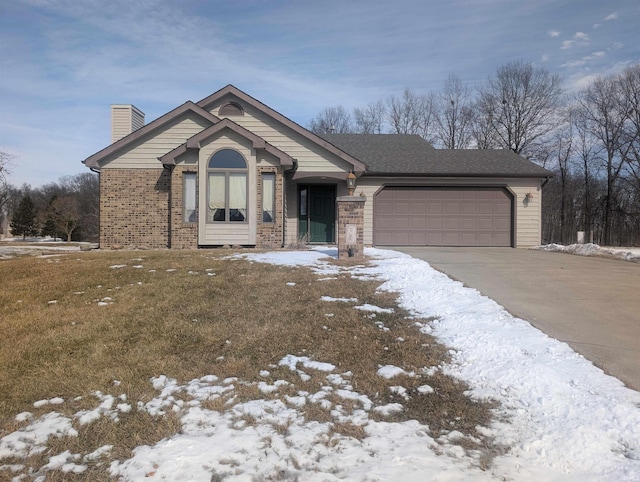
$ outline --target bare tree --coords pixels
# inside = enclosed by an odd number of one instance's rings
[[[593,239],[594,204],[593,199],[594,183],[599,174],[597,170],[598,165],[596,161],[598,150],[595,140],[590,134],[588,120],[582,116],[582,110],[573,108],[572,121],[575,129],[576,137],[575,160],[581,173],[583,185],[582,190],[582,216],[579,224],[589,239]]]
[[[347,110],[342,105],[326,108],[310,121],[308,126],[311,131],[317,134],[332,133],[342,134],[355,132],[352,125],[351,116]]]
[[[469,147],[472,138],[473,114],[471,92],[462,82],[459,77],[450,74],[445,83],[442,91],[438,97],[439,106],[436,117],[437,121],[437,134],[440,142],[445,149],[461,149]]]
[[[363,134],[378,134],[382,133],[386,115],[386,108],[384,103],[380,100],[370,103],[362,108],[354,108],[355,132]]]
[[[616,76],[599,77],[579,93],[578,102],[585,128],[598,142],[606,178],[606,192],[604,201],[603,234],[602,242],[606,244],[613,244],[612,230],[617,184],[625,163],[624,153],[629,151],[625,146],[625,127],[628,121],[628,110],[621,91],[621,84]]]
[[[554,121],[562,92],[560,77],[541,68],[534,68],[531,63],[513,62],[499,68],[494,76],[489,77],[485,85],[481,86],[478,93],[477,114],[482,121],[487,123],[491,131],[491,141],[496,143],[500,147],[512,150],[516,153],[533,157],[539,145],[554,128]]]
[[[0,151],[0,212],[8,199],[9,189],[8,179],[9,169],[11,164],[12,156],[6,152]]]
[[[388,122],[393,133],[402,134],[418,134],[428,141],[433,143],[438,139],[435,131],[436,125],[436,113],[437,103],[435,95],[431,93],[427,95],[420,95],[409,89],[405,89],[401,97],[392,96],[387,99],[387,110]]]
[[[620,77],[620,84],[621,94],[623,98],[623,105],[627,113],[627,120],[625,123],[623,135],[623,148],[621,152],[626,158],[631,175],[640,182],[640,63],[624,70]]]
[[[567,207],[568,201],[567,184],[570,174],[570,161],[573,151],[573,124],[570,112],[566,112],[564,123],[555,131],[555,157],[557,169],[560,175],[560,239],[563,244],[568,242],[573,238],[569,233],[567,217]]]
[[[73,196],[68,195],[57,197],[52,200],[47,211],[47,220],[50,220],[56,233],[63,233],[66,237],[67,242],[71,241],[73,232],[78,228],[82,216],[78,199]]]

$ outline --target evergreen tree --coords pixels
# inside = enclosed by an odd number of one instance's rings
[[[36,218],[36,211],[35,206],[30,196],[24,196],[21,200],[13,216],[10,224],[12,233],[17,236],[22,235],[24,240],[28,236],[35,236],[39,233],[38,224]]]

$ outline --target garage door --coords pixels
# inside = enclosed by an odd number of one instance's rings
[[[503,188],[463,187],[386,187],[377,194],[374,201],[374,245],[459,246],[512,246],[512,196]]]

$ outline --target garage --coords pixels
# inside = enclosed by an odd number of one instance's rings
[[[513,195],[504,187],[468,187],[392,186],[385,187],[377,193],[374,199],[374,244],[380,246],[490,246],[513,247]]]

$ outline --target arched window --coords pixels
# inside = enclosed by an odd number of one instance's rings
[[[247,222],[247,164],[243,156],[237,151],[230,149],[222,149],[214,154],[209,161],[207,170],[208,182],[208,199],[207,222]]]
[[[219,112],[219,116],[234,116],[232,115],[240,116],[244,115],[244,111],[240,104],[232,101],[220,107]]]

